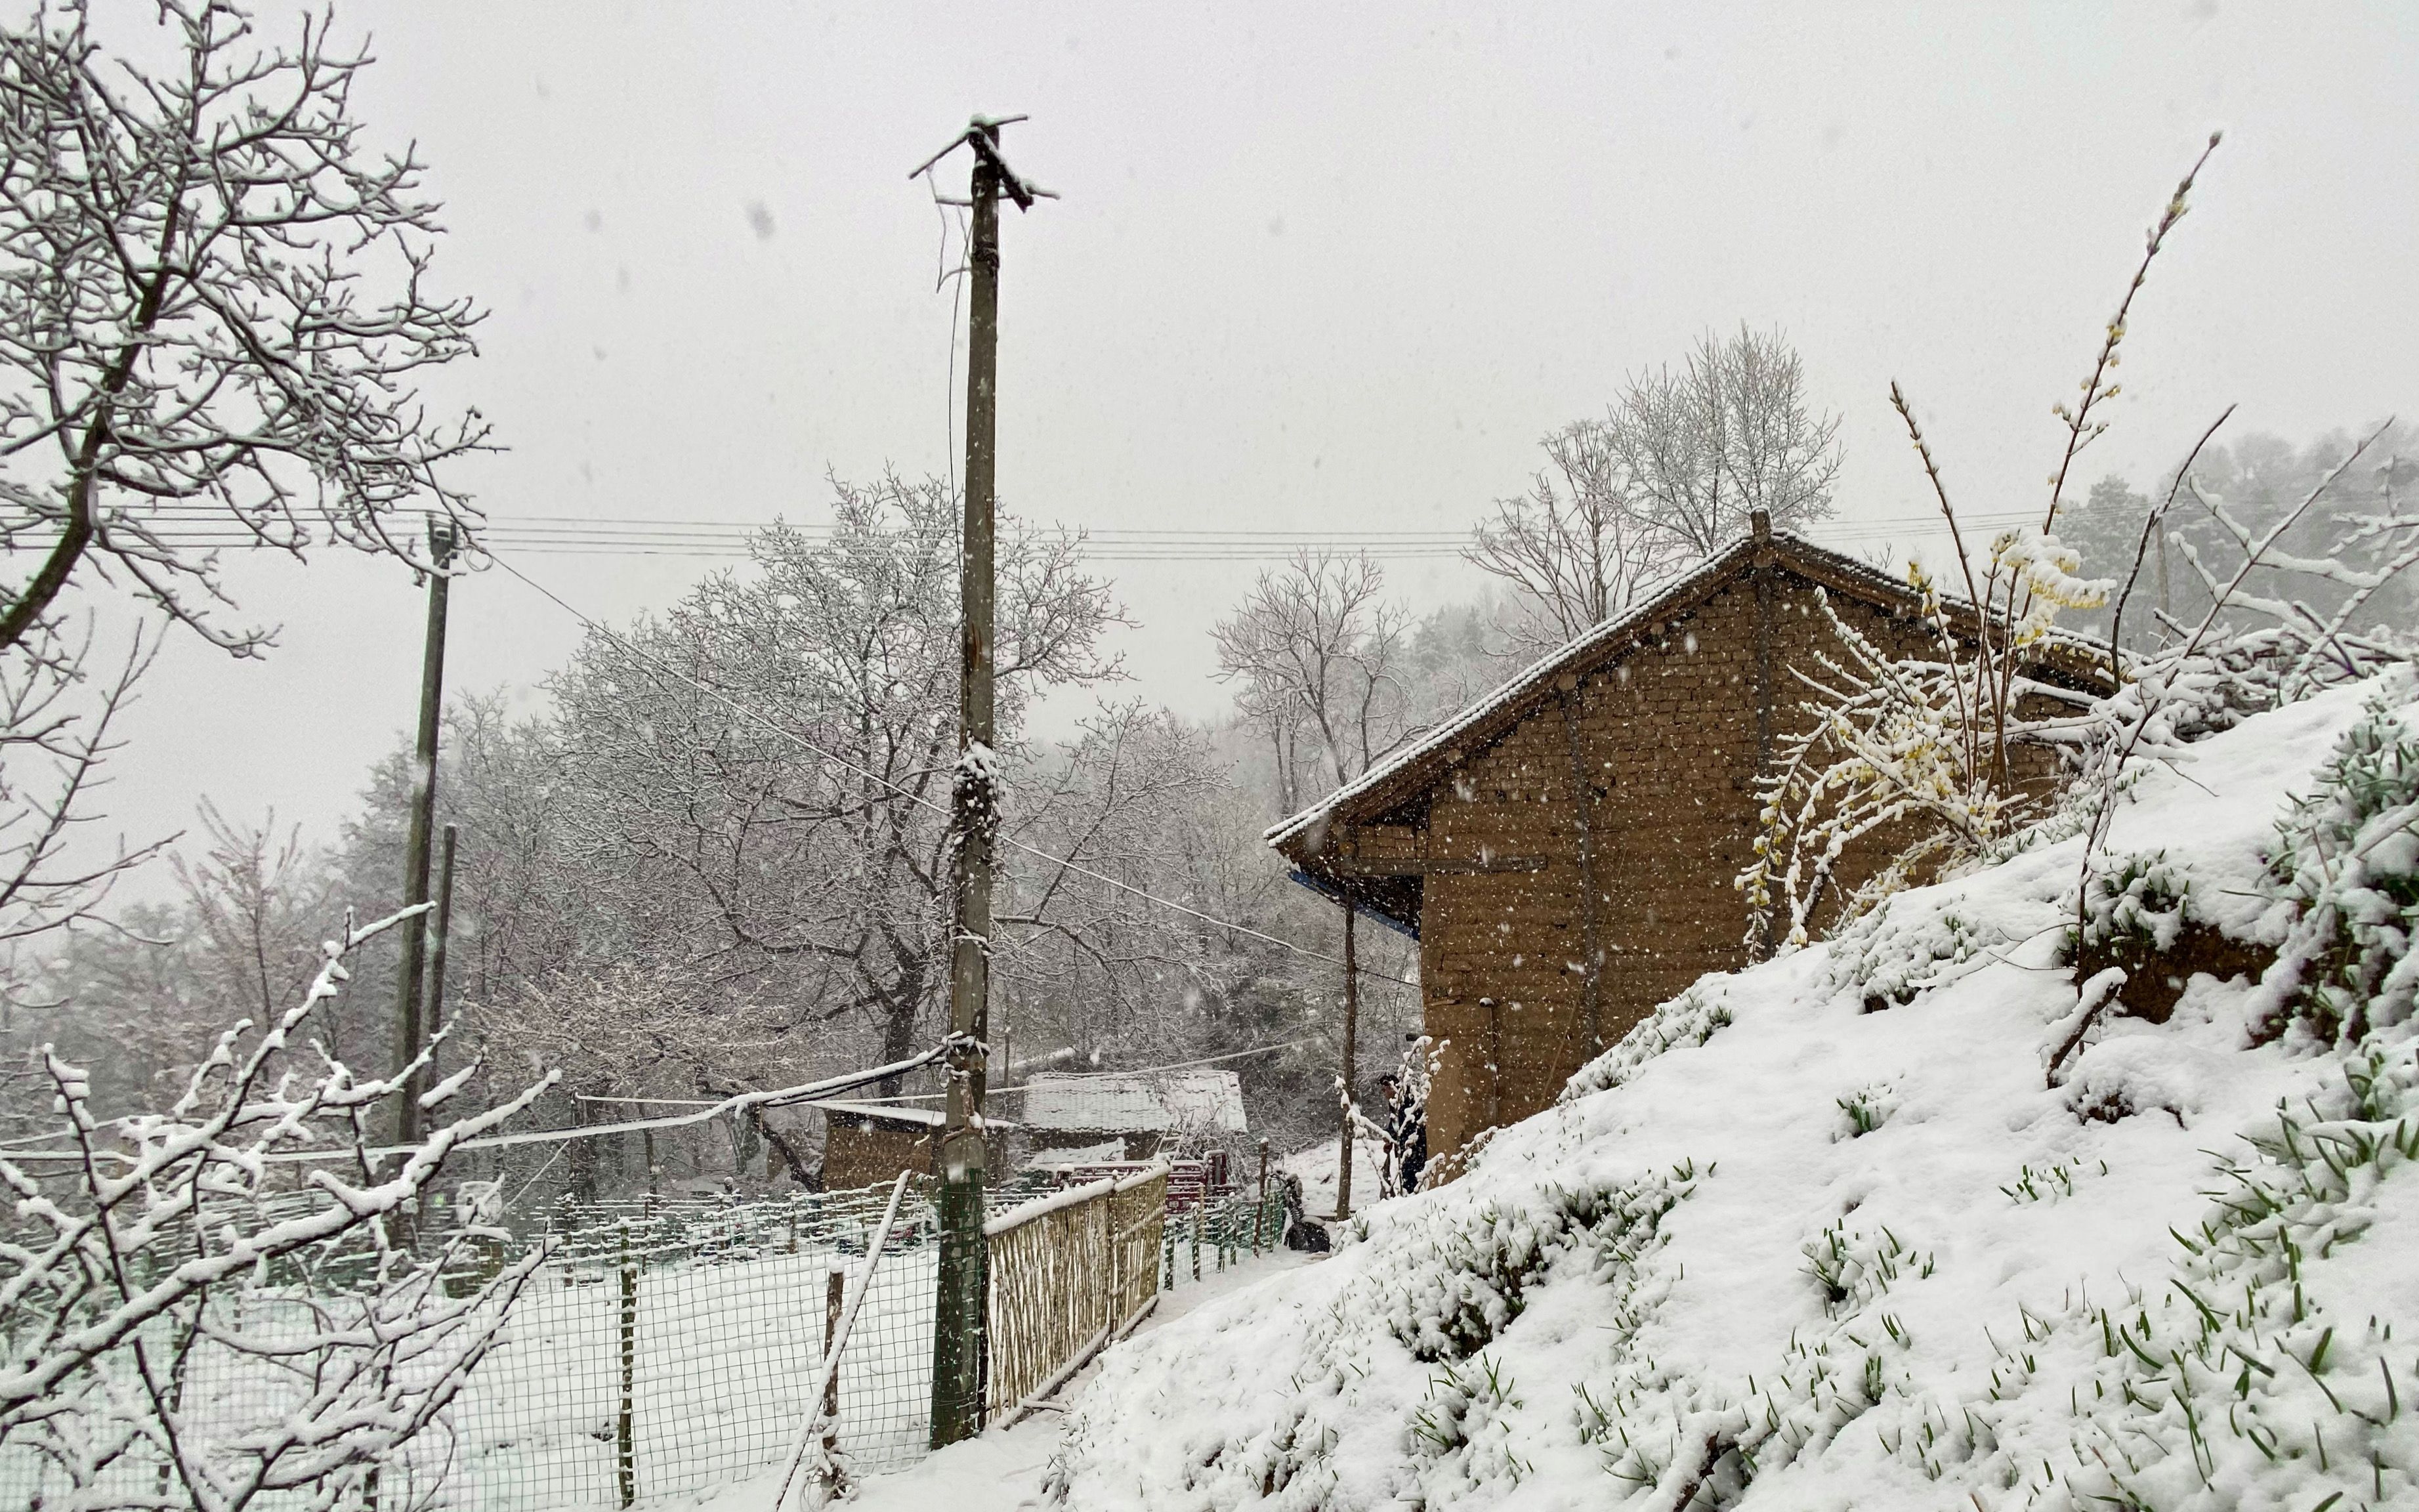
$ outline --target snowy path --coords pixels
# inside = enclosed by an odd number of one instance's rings
[[[1041,1484],[1058,1443],[1061,1412],[1043,1410],[1009,1431],[995,1430],[925,1458],[908,1470],[865,1478],[850,1506],[856,1512],[1017,1512],[1039,1505]],[[1314,1262],[1315,1257],[1281,1251],[1255,1258],[1248,1256],[1228,1270],[1160,1294],[1158,1306],[1132,1336],[1135,1340],[1207,1304]],[[722,1489],[704,1498],[651,1503],[648,1512],[769,1512],[776,1486],[770,1476]],[[1099,1372],[1098,1360],[1055,1398],[1061,1403],[1074,1399]]]

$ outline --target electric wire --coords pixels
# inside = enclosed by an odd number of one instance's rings
[[[1154,1074],[1173,1071],[1188,1070],[1258,1057],[1287,1049],[1331,1043],[1325,1037],[1310,1036],[1240,1051],[1157,1066],[1077,1072],[1053,1073],[1058,1081],[1086,1080]],[[851,1103],[868,1105],[883,1105],[944,1100],[947,1092],[847,1099]],[[986,1096],[1033,1090],[1036,1084],[1028,1082],[1015,1085],[986,1088]]]
[[[474,1136],[453,1144],[451,1153],[491,1149],[550,1142],[559,1143],[698,1124],[726,1113],[791,1106],[912,1072],[942,1058],[951,1047],[948,1041],[902,1060],[788,1088],[735,1094],[689,1113],[561,1129],[516,1131]],[[267,1163],[294,1164],[409,1155],[424,1147],[414,1145],[398,1145],[362,1149],[336,1145],[323,1149],[278,1150],[249,1157]],[[0,1160],[83,1160],[87,1157],[80,1149],[12,1152]],[[96,1149],[91,1158],[131,1165],[133,1159],[117,1150]]]
[[[1323,1037],[1312,1036],[1178,1062],[1145,1067],[1051,1073],[1056,1082],[1137,1076],[1200,1068],[1309,1045],[1321,1045],[1331,1042]],[[681,1106],[719,1106],[706,1100],[608,1096],[576,1094],[578,1101],[588,1103]],[[866,1105],[887,1104],[945,1100],[945,1092],[846,1099],[849,1103]],[[986,1096],[1032,1090],[1036,1084],[1028,1082],[1013,1085],[986,1087]]]
[[[1085,559],[1103,563],[1266,561],[1286,558],[1300,550],[1342,549],[1386,561],[1450,560],[1466,556],[1477,540],[1468,530],[1256,529],[1088,527],[1056,523],[1046,527],[1070,533]],[[810,538],[832,538],[840,527],[828,523],[562,515],[516,517],[485,522],[473,532],[479,545],[558,555],[655,556],[742,561],[753,555],[763,532],[775,529]],[[152,507],[143,517],[162,522],[150,532],[162,546],[193,549],[281,549],[312,544],[286,519],[267,520],[258,532],[231,520],[214,505],[174,503]],[[1890,541],[1906,532],[1938,527],[1938,517],[1927,514],[1820,521],[1800,527],[1802,532],[1831,543],[1849,544]],[[1965,522],[1985,530],[2024,523],[2030,511],[1976,514]],[[955,540],[955,532],[933,532],[929,541],[935,546]]]

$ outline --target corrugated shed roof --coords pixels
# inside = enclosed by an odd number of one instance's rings
[[[1248,1129],[1238,1073],[1228,1070],[1202,1069],[1193,1071],[1125,1074],[1038,1074],[1030,1079],[1024,1093],[1023,1122],[1028,1129],[1064,1133],[1245,1133]]]

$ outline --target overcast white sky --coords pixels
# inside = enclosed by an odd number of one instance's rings
[[[492,306],[480,360],[445,378],[445,393],[482,406],[511,450],[470,470],[490,514],[822,519],[825,475],[945,470],[951,299],[933,287],[941,222],[911,170],[978,111],[1032,114],[1008,139],[1018,167],[1065,196],[1006,223],[999,474],[1004,503],[1025,515],[1097,526],[1460,528],[1521,483],[1542,432],[1600,408],[1627,371],[1675,356],[1706,325],[1780,324],[1804,353],[1817,395],[1846,417],[1845,517],[1903,517],[1928,501],[1885,400],[1893,377],[1916,396],[1963,508],[2032,505],[2059,442],[2049,404],[2072,393],[2158,207],[2213,126],[2228,134],[2133,322],[2119,423],[2084,475],[2155,473],[2228,401],[2243,426],[2299,436],[2419,406],[2410,270],[2419,225],[2419,9],[2384,6],[1546,7],[549,5],[417,3],[346,7],[379,55],[357,102],[383,136],[418,139],[450,214],[442,275]],[[281,647],[254,666],[178,643],[155,675],[116,766],[107,827],[141,839],[188,825],[197,798],[330,832],[413,715],[423,600],[400,566],[330,557],[239,573],[248,610],[284,625]],[[1193,715],[1224,707],[1206,628],[1250,583],[1250,563],[1116,567],[1139,626],[1123,643],[1142,692]],[[456,589],[452,687],[531,688],[577,641],[577,625],[523,586],[495,572]],[[671,601],[710,563],[575,556],[520,563],[576,605],[616,620]],[[1404,563],[1389,579],[1415,606],[1470,589],[1466,567]]]

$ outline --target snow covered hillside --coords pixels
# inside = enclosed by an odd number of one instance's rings
[[[2419,1501],[2419,1083],[2406,933],[2419,909],[2419,712],[2407,676],[2261,715],[2141,781],[2112,830],[2094,933],[2165,948],[2190,923],[2282,952],[2260,982],[2195,976],[2165,1024],[2117,1014],[2108,972],[2078,988],[2066,964],[2078,842],[2048,843],[1965,879],[1898,896],[1838,940],[1690,988],[1582,1074],[1557,1108],[1498,1134],[1457,1183],[1368,1211],[1333,1258],[1207,1307],[1112,1357],[1072,1411],[1052,1485],[1068,1508],[1694,1507],[2383,1507]]]

